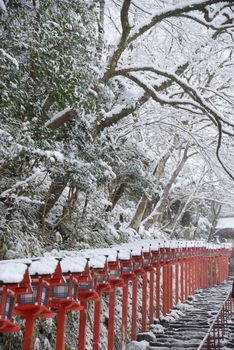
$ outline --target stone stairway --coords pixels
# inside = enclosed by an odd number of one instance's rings
[[[183,350],[187,349],[192,350],[196,350],[207,332],[212,321],[231,288],[232,283],[232,279],[231,277],[227,283],[206,290],[197,292],[191,299],[184,304],[174,308],[174,313],[177,310],[181,310],[183,314],[180,317],[169,322],[169,326],[165,329],[164,333],[159,334],[155,331],[156,341],[150,343],[148,350]],[[228,323],[228,328],[223,341],[221,343],[220,349],[234,349],[234,320],[230,320]],[[154,329],[152,326],[152,330],[154,333]]]

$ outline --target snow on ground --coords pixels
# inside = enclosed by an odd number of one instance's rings
[[[223,217],[225,218],[220,218],[217,223],[216,228],[216,229],[233,228],[234,228],[234,217]]]
[[[140,342],[134,341],[130,342],[127,347],[127,350],[147,350],[149,345],[150,344],[146,341],[144,340]]]

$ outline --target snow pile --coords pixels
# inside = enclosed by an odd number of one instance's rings
[[[11,262],[5,263],[5,261],[1,262],[0,263],[0,281],[4,283],[19,283],[22,281],[27,268],[27,265],[23,263],[17,262],[18,263]]]
[[[128,350],[147,350],[149,345],[149,343],[147,341],[143,340],[144,341],[136,342],[138,341],[133,341],[128,344],[127,349]]]
[[[234,228],[234,217],[228,217],[224,218],[220,218],[217,223],[216,228],[217,229],[226,229],[224,228],[229,229]]]

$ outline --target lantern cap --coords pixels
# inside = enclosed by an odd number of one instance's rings
[[[60,261],[62,272],[65,273],[81,273],[84,271],[87,264],[88,263],[86,258],[82,257],[67,257],[63,258],[61,262]]]
[[[25,273],[26,273],[27,269],[28,269],[26,264],[24,263],[17,262],[11,261],[12,262],[6,261],[1,261],[0,264],[0,279],[2,282],[2,284],[9,284],[20,283],[23,281]]]
[[[51,275],[54,273],[58,263],[57,259],[53,257],[45,256],[47,257],[43,257],[36,259],[32,260],[32,264],[30,265],[29,270],[30,275]]]

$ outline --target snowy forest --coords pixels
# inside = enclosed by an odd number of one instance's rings
[[[234,177],[233,60],[233,1],[203,0],[28,0],[0,0],[0,192],[0,259],[39,255],[46,251],[92,247],[106,247],[112,244],[150,237],[158,237],[212,240],[216,221],[221,211],[232,205],[234,199],[233,184]]]

